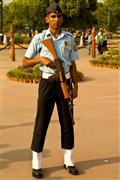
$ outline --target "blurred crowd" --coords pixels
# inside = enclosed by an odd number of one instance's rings
[[[75,39],[76,41],[77,39],[77,46],[81,48],[82,47],[86,47],[88,55],[92,54],[91,53],[92,39],[92,29],[87,29],[86,31],[72,30],[70,31],[70,29],[65,29],[65,31],[69,31],[72,33]],[[108,50],[107,45],[107,41],[112,38],[112,34],[105,29],[101,28],[99,30],[95,32],[95,41],[97,49],[99,54],[103,54],[104,51]],[[0,35],[0,44],[8,45],[6,44],[8,44],[7,35],[6,33],[2,34],[1,32]],[[39,33],[37,29],[34,32],[31,28],[28,35],[30,37],[32,37],[37,34]]]
[[[107,40],[110,38],[112,38],[111,35],[106,29],[100,28],[98,32],[97,30],[95,33],[95,41],[97,48],[99,54],[103,54],[104,51],[108,50],[107,45]],[[81,31],[75,31],[77,32],[73,33],[73,35],[75,39],[78,38],[79,38],[79,47],[86,47],[88,51],[89,56],[91,53],[92,37],[92,31],[93,30],[89,29],[88,30],[80,32]]]

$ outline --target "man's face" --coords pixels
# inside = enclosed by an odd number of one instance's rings
[[[61,26],[63,22],[63,17],[61,13],[52,13],[48,14],[46,18],[46,22],[48,23],[50,28],[55,29],[59,29]]]

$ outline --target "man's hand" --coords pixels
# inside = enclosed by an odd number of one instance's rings
[[[78,94],[78,86],[75,86],[72,91],[71,96],[72,94],[72,99],[73,99],[77,98]]]
[[[76,66],[75,62],[72,62],[72,64],[70,68],[71,79],[73,84],[72,97],[73,99],[77,97],[78,95],[78,85],[77,72]]]
[[[53,61],[49,61],[51,62],[48,62],[48,64],[46,64],[47,67],[52,68],[55,66]]]
[[[41,57],[42,59],[42,63],[48,67],[51,68],[55,67],[54,66],[54,62],[48,58],[46,57]]]

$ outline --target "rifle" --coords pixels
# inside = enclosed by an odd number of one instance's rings
[[[72,119],[73,123],[74,125],[75,123],[73,117],[73,101],[71,97],[71,95],[68,89],[67,83],[66,82],[66,78],[64,72],[64,71],[61,60],[59,59],[55,49],[54,47],[53,40],[52,38],[47,38],[49,39],[44,39],[42,42],[47,48],[51,53],[54,59],[56,66],[58,70],[58,77],[60,82],[64,97],[66,100],[68,104],[70,115]]]

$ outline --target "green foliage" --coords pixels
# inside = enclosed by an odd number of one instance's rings
[[[90,10],[93,11],[95,11],[97,7],[97,0],[88,0]]]
[[[46,24],[44,20],[45,12],[45,10],[48,6],[49,2],[52,2],[56,0],[54,0],[17,0],[12,2],[8,5],[4,6],[4,31],[8,31],[11,23],[15,26],[16,30],[20,32],[22,28],[24,30],[27,26],[27,30],[29,29],[33,29],[33,30],[37,29],[39,32],[45,28],[46,28]],[[88,25],[89,27],[93,25],[94,21],[94,16],[93,18],[90,8],[89,10],[89,5],[87,1],[85,0],[61,0],[57,1],[57,0],[55,1],[58,2],[60,5],[64,14],[64,27],[68,26],[74,26],[74,28],[83,29]]]
[[[15,43],[22,44],[22,43],[29,44],[31,40],[31,37],[23,36],[15,35]]]
[[[98,64],[109,65],[116,66],[120,66],[120,49],[119,48],[115,49],[111,49],[113,48],[109,49],[109,51],[104,52],[104,54],[103,55],[99,55],[99,56],[91,60],[90,63],[94,64],[92,65]]]
[[[47,0],[40,0],[42,1],[36,0],[17,0],[15,1],[14,1],[8,5],[4,6],[4,16],[5,26],[5,30],[8,30],[11,23],[16,27],[16,30],[23,29],[24,29],[26,25],[31,28],[36,29],[38,25],[39,29],[42,27],[41,26],[45,27],[45,22],[43,21],[45,13],[45,10],[47,6],[49,1]]]
[[[17,43],[22,44],[23,42],[23,38],[21,36],[17,35],[15,37],[15,43]]]
[[[116,31],[116,27],[120,24],[120,0],[104,0],[104,2],[105,3],[101,4],[102,3],[98,4],[96,12],[94,13],[98,20],[98,27],[102,27],[114,32]]]
[[[26,31],[29,31],[29,29],[38,30],[39,32],[46,28],[46,24],[44,20],[45,12],[45,10],[48,6],[49,2],[53,2],[54,1],[58,2],[61,7],[62,10],[64,15],[64,27],[71,27],[75,29],[84,29],[92,27],[94,25],[98,28],[102,27],[108,29],[112,31],[115,31],[120,22],[120,0],[104,0],[104,3],[97,3],[97,0],[14,0],[16,1],[12,1],[9,5],[4,5],[3,20],[4,18],[4,32],[8,31],[11,23],[15,26],[16,30],[17,31],[21,32],[21,30],[25,30],[27,27]]]
[[[91,27],[95,24],[96,24],[96,19],[93,15],[91,10],[89,9],[89,5],[87,1],[85,0],[60,0],[59,3],[65,16],[64,21],[64,26],[68,28],[69,27],[73,27],[75,29],[80,30],[78,29],[84,30]]]
[[[17,80],[21,79],[32,80],[40,81],[41,77],[41,72],[39,68],[40,68],[40,64],[36,65],[33,67],[29,67],[31,68],[20,66],[11,70],[7,73],[7,77],[10,78],[16,78]],[[81,81],[83,78],[83,73],[82,73],[78,71],[77,73],[78,79],[78,81]]]
[[[25,36],[21,37],[23,38],[23,43],[28,44],[30,43],[31,39],[31,37]]]
[[[94,14],[96,17],[98,21],[98,28],[104,27],[102,28],[108,29],[108,24],[107,19],[108,21],[107,15],[108,17],[108,12],[106,11],[106,7],[102,4],[98,4],[98,8],[97,9],[94,13]]]
[[[78,16],[79,14],[81,1],[73,0],[75,1],[71,0],[60,0],[59,3],[62,9],[64,14],[68,17],[72,17],[76,15]]]
[[[29,67],[26,67],[20,66],[9,71],[7,74],[8,77],[14,77],[18,79],[31,79],[40,80],[41,75],[40,74],[40,70],[39,69],[40,65],[36,65],[36,66],[28,68]]]

